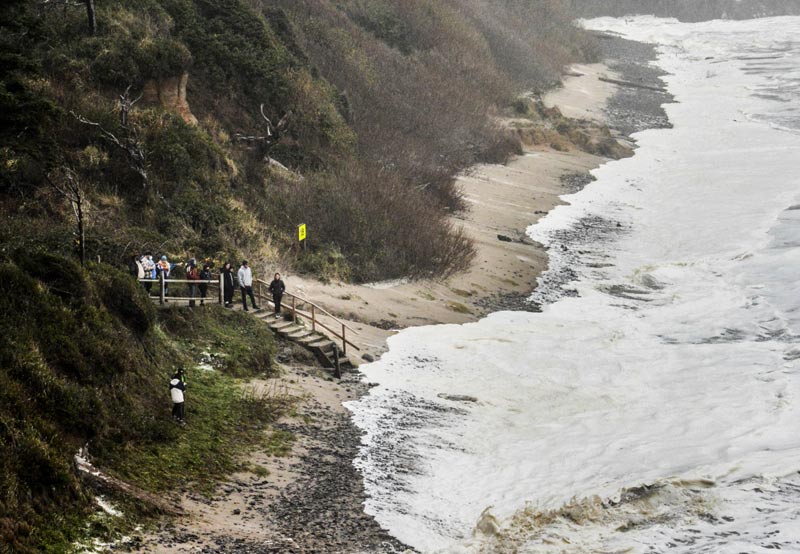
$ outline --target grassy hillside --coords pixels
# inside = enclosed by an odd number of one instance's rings
[[[64,552],[92,508],[92,495],[75,470],[72,458],[81,446],[88,445],[97,466],[146,491],[176,490],[190,482],[203,483],[235,468],[235,453],[258,435],[252,429],[271,421],[281,404],[243,396],[233,376],[272,374],[273,338],[263,324],[213,305],[201,310],[156,311],[134,279],[106,265],[92,265],[84,271],[74,261],[50,254],[19,252],[13,263],[8,257],[0,262],[0,295],[3,315],[0,328],[0,552]],[[168,378],[180,364],[189,368],[188,428],[180,428],[171,421]],[[226,356],[213,373],[194,370],[201,350],[223,352]],[[129,509],[147,512],[148,506],[140,502]]]
[[[72,209],[58,189],[70,175],[86,194],[88,256],[119,264],[127,254],[150,249],[180,257],[191,255],[216,260],[240,256],[288,264],[320,274],[360,280],[448,273],[466,266],[474,252],[469,241],[448,223],[447,212],[464,208],[452,176],[477,160],[501,161],[520,146],[494,123],[493,116],[509,107],[517,93],[551,85],[563,64],[592,57],[588,36],[572,26],[564,1],[414,0],[395,2],[380,0],[106,0],[96,3],[96,32],[91,34],[81,2],[10,0],[0,7],[0,191],[4,223],[0,241],[8,248],[40,246],[72,253]],[[293,238],[297,223],[309,224],[309,250],[301,251]]]

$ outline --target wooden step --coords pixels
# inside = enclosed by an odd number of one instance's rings
[[[314,348],[318,348],[324,351],[332,351],[334,344],[330,339],[324,338],[323,339],[313,343],[309,343],[309,347]]]
[[[305,330],[302,326],[292,324],[292,325],[283,327],[276,329],[279,335],[286,337],[289,335]]]
[[[313,333],[301,338],[296,341],[305,346],[309,346],[313,343],[317,342],[325,338],[318,333]]]
[[[298,341],[301,339],[309,336],[315,334],[314,332],[308,329],[303,329],[296,331],[286,335],[286,339],[287,338],[293,341]]]
[[[272,318],[271,320],[269,319],[266,320],[266,324],[270,326],[271,328],[275,329],[279,329],[283,327],[287,327],[290,325],[294,325],[294,321],[287,321],[284,319],[278,319]]]

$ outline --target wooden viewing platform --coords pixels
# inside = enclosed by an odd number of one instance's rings
[[[257,278],[253,284],[253,293],[261,309],[253,312],[253,316],[267,324],[274,333],[309,350],[325,368],[332,369],[337,377],[341,376],[341,367],[353,365],[347,358],[348,347],[357,350],[361,349],[347,337],[350,330],[350,336],[359,334],[356,330],[317,304],[299,295],[284,291],[284,299],[288,298],[289,302],[282,302],[282,308],[285,312],[282,318],[274,318],[274,304],[268,290],[269,284]],[[222,275],[215,279],[207,280],[173,279],[162,276],[157,279],[139,279],[139,282],[157,284],[157,294],[149,297],[160,305],[171,303],[194,305],[206,303],[224,304],[223,292],[224,284]],[[204,298],[200,298],[199,287],[195,291],[195,296],[191,295],[189,285],[199,286],[201,284],[208,285],[208,295]],[[171,284],[174,293],[178,288],[180,295],[169,295]],[[272,310],[262,309],[270,306]]]

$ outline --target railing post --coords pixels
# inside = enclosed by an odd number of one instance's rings
[[[165,301],[165,280],[164,273],[162,272],[160,273],[159,273],[160,295],[160,304],[164,305]]]
[[[334,374],[337,379],[341,379],[341,372],[339,356],[338,347],[334,342],[333,348],[334,364]]]
[[[342,338],[343,344],[342,351],[343,355],[346,355],[346,344],[347,346],[346,337],[346,327],[344,323],[342,323]]]
[[[297,324],[296,300],[296,298],[293,294],[292,297],[292,308],[294,324]]]
[[[220,272],[219,279],[219,304],[224,305],[224,273]]]
[[[315,305],[311,303],[312,326],[312,332],[315,331],[316,320],[315,313]]]

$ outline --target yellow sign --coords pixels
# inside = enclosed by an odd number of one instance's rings
[[[306,224],[302,224],[298,226],[298,240],[302,242],[306,239]]]

